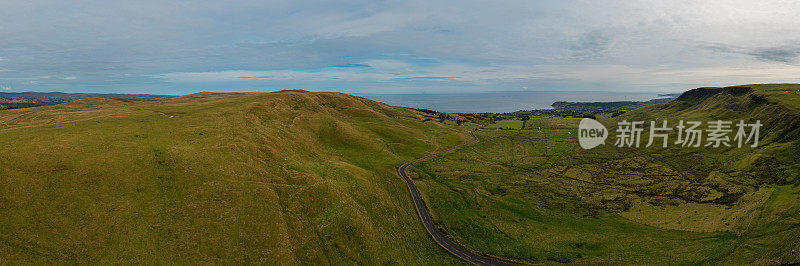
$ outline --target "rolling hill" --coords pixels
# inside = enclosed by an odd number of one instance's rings
[[[302,91],[285,91],[270,93],[200,93],[180,97],[153,99],[109,99],[89,98],[59,105],[0,111],[0,218],[0,260],[9,263],[112,263],[207,264],[250,263],[327,264],[358,263],[373,264],[440,262],[461,263],[431,241],[419,222],[406,186],[396,174],[397,166],[416,157],[463,142],[469,135],[431,119],[427,114],[338,93],[313,93]]]
[[[477,134],[481,141],[456,153],[449,154],[415,165],[410,174],[426,198],[433,217],[440,230],[473,252],[528,263],[572,262],[576,263],[669,264],[774,264],[800,261],[791,251],[800,249],[800,170],[800,111],[800,84],[768,84],[690,90],[675,100],[632,110],[618,117],[601,119],[611,133],[605,145],[589,150],[580,149],[576,140],[579,118],[532,117],[521,130],[481,130]],[[614,148],[616,124],[622,121],[646,121],[646,132],[651,120],[660,121],[665,119],[674,127],[680,121],[746,120],[749,124],[758,119],[762,124],[759,147],[713,147],[690,148],[673,145],[645,148],[647,132],[640,148]],[[669,139],[674,142],[677,136],[674,130]]]
[[[163,95],[139,94],[110,94],[88,93],[73,93],[51,92],[0,92],[0,110],[24,108],[41,106],[54,105],[69,102],[80,99],[89,98],[117,98],[121,99],[138,98],[146,97],[151,98],[174,97],[173,96]]]
[[[292,90],[269,93],[201,93],[178,97],[119,99],[87,98],[59,105],[0,111],[0,231],[0,261],[12,263],[84,263],[236,264],[243,263],[308,264],[464,264],[434,243],[420,223],[405,184],[396,173],[397,166],[419,157],[466,142],[474,124],[451,121],[439,114],[391,106],[350,95]],[[671,101],[636,109],[619,116],[600,120],[610,129],[620,120],[759,120],[764,124],[758,148],[612,148],[613,134],[606,144],[591,150],[580,149],[575,138],[579,118],[537,117],[499,129],[481,129],[476,132],[480,142],[411,166],[408,173],[420,191],[438,228],[456,243],[476,253],[523,263],[728,264],[797,262],[789,250],[800,248],[800,169],[800,93],[800,85],[774,84],[694,89]]]

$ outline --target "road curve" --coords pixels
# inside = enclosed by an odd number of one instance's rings
[[[406,175],[405,171],[408,166],[441,154],[449,152],[464,146],[476,142],[477,138],[473,132],[469,132],[473,139],[470,141],[441,152],[430,154],[426,156],[404,164],[398,168],[399,175],[404,179],[408,186],[414,203],[419,216],[425,228],[431,237],[441,246],[451,253],[469,262],[479,265],[510,265],[505,263],[496,261],[467,251],[451,241],[437,229],[431,219],[424,203],[417,189],[410,178]]]

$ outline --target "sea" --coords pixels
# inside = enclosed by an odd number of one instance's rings
[[[536,91],[527,91],[523,92],[492,92],[470,93],[426,93],[404,94],[355,94],[359,96],[391,105],[432,110],[440,112],[457,113],[503,113],[526,110],[553,109],[552,104],[557,101],[582,102],[638,101],[645,101],[663,97],[660,93],[654,92],[650,93],[640,92],[633,93],[629,92],[567,91],[552,92]]]

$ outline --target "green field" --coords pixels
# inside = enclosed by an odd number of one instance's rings
[[[202,93],[172,98],[146,99],[85,99],[59,105],[0,111],[0,261],[10,264],[426,264],[467,264],[438,246],[422,227],[405,183],[395,172],[401,164],[470,140],[468,132],[477,129],[478,142],[408,168],[439,228],[459,244],[478,253],[525,263],[694,264],[774,264],[798,261],[789,251],[800,248],[800,120],[800,100],[786,91],[800,89],[800,85],[758,85],[754,91],[735,89],[696,90],[670,102],[598,118],[611,129],[619,120],[697,119],[760,120],[765,124],[760,147],[743,149],[615,148],[613,134],[603,146],[587,151],[576,145],[577,113],[531,116],[527,114],[445,114],[390,106],[341,93],[314,93],[293,90],[270,93]]]
[[[766,129],[759,149],[648,149],[616,148],[605,145],[592,150],[578,148],[576,137],[577,118],[532,117],[525,130],[511,131],[482,130],[477,133],[481,141],[471,147],[415,165],[413,177],[420,188],[439,227],[457,241],[476,252],[529,263],[557,262],[646,264],[749,263],[775,263],[792,261],[791,250],[800,248],[800,220],[796,214],[800,211],[800,192],[797,168],[799,140],[794,122],[797,115],[787,103],[800,107],[800,102],[780,101],[765,103],[755,96],[781,97],[762,92],[758,86],[754,96],[716,93],[692,99],[640,109],[615,119],[605,119],[609,126],[622,119],[639,120],[680,118],[693,119],[761,119]]]
[[[167,99],[139,100],[85,99],[61,105],[1,111],[0,116],[0,246],[0,261],[13,264],[93,264],[230,264],[253,263],[324,264],[421,264],[427,262],[462,263],[435,244],[418,221],[405,184],[396,174],[395,167],[416,157],[466,141],[468,135],[426,118],[425,114],[343,94],[288,91],[273,93],[223,94],[205,93]]]
[[[522,129],[524,122],[525,121],[517,120],[499,120],[494,123],[490,124],[485,127],[487,129]]]

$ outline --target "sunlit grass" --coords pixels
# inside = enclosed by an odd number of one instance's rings
[[[461,263],[433,242],[419,221],[405,185],[394,168],[419,156],[466,141],[466,135],[434,121],[423,122],[423,114],[341,94],[290,91],[264,94],[200,94],[171,99],[122,101],[105,99],[88,99],[57,106],[0,111],[0,234],[0,260],[9,263],[237,264],[242,263],[338,264],[416,264],[431,261]]]
[[[613,136],[602,146],[588,151],[578,147],[575,132],[579,118],[531,117],[524,130],[482,130],[478,134],[481,141],[458,152],[423,162],[412,169],[415,180],[424,194],[438,226],[455,240],[477,252],[530,263],[555,262],[655,264],[740,263],[774,263],[792,261],[791,250],[800,247],[797,213],[800,209],[800,191],[797,187],[796,159],[799,140],[794,130],[797,113],[783,104],[800,105],[794,101],[763,103],[747,94],[739,96],[719,94],[692,105],[663,104],[637,110],[618,118],[604,120],[608,126],[619,120],[694,119],[704,121],[710,119],[760,119],[766,124],[760,149],[615,148],[610,145],[614,140]],[[768,95],[756,87],[756,95]]]

